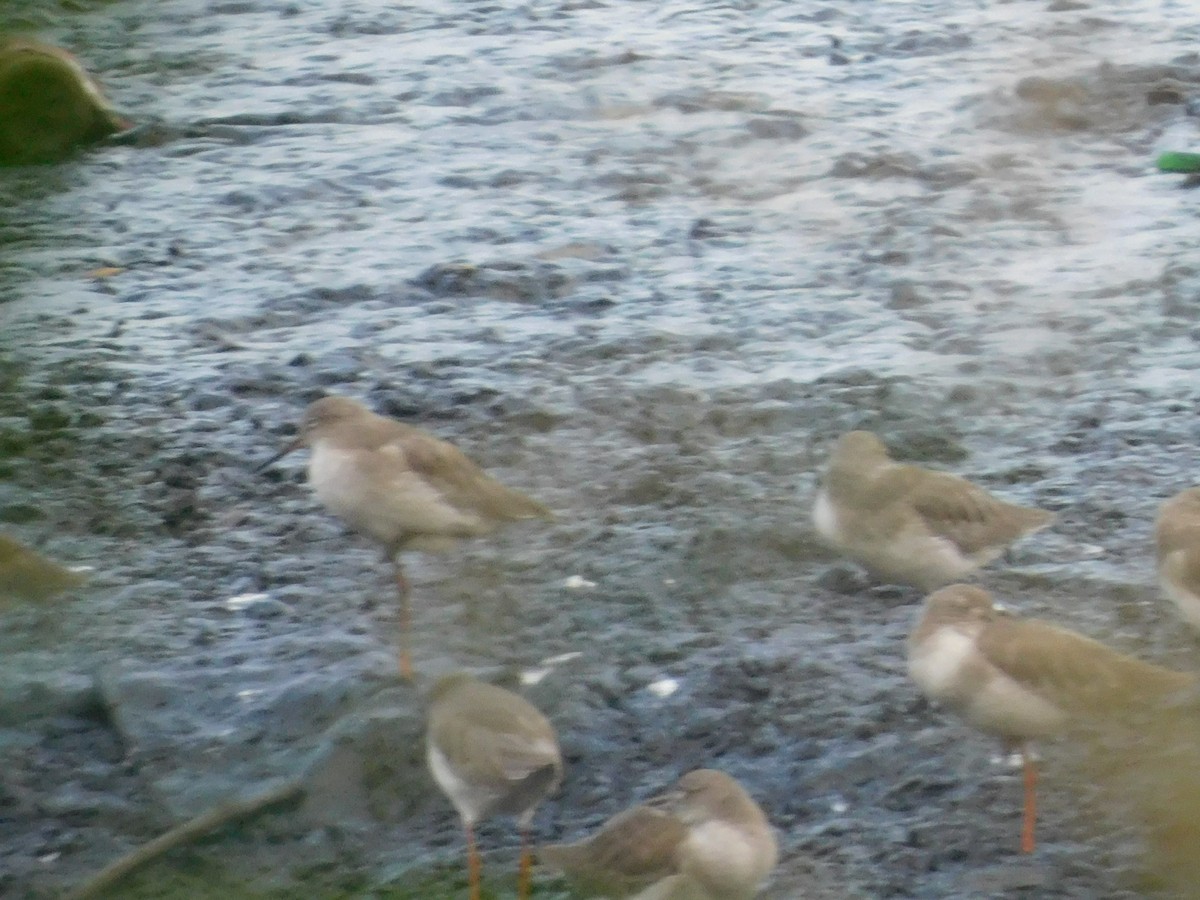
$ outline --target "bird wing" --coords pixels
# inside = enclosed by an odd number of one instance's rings
[[[403,455],[406,466],[419,475],[438,491],[453,507],[465,511],[471,511],[487,519],[503,521],[527,518],[551,518],[552,514],[545,507],[521,493],[505,486],[490,476],[456,447],[448,442],[422,432],[416,432],[393,444]]]
[[[526,721],[505,711],[497,711],[496,715],[446,718],[435,739],[457,766],[468,774],[469,780],[483,780],[499,784],[506,782],[516,783],[548,765],[557,766],[561,764],[558,746],[553,734],[542,727],[543,723]]]
[[[417,535],[441,535],[452,538],[473,536],[486,530],[477,515],[448,501],[439,485],[414,469],[401,443],[386,443],[372,450],[362,449],[335,451],[346,455],[345,467],[351,474],[339,474],[343,491],[330,497],[325,502],[354,527],[385,542]]]
[[[562,763],[556,740],[551,736],[539,736],[533,739],[527,734],[501,733],[491,732],[479,763],[497,779],[494,784],[498,787],[491,808],[494,813],[521,816],[535,807],[543,797],[555,789],[561,781]]]
[[[649,883],[665,877],[678,871],[678,850],[687,836],[687,827],[673,814],[639,804],[609,820],[589,841],[590,856],[596,868],[618,874],[625,878]]]
[[[909,493],[911,505],[934,533],[951,541],[967,553],[974,553],[1014,540],[1036,525],[1047,523],[1053,517],[1050,513],[1009,503],[994,496],[984,489],[950,473],[923,471],[920,478],[913,478]]]
[[[639,804],[609,819],[593,836],[575,844],[542,848],[539,854],[544,861],[561,870],[574,883],[588,894],[628,896],[679,872],[679,853],[688,833],[687,827],[672,813]]]
[[[1193,676],[1161,668],[1126,655],[1089,638],[1041,621],[1003,617],[993,621],[980,635],[976,645],[990,663],[1020,684],[1071,715],[1100,715],[1133,708],[1138,703],[1158,701],[1195,683]]]
[[[449,718],[437,724],[434,740],[443,756],[447,759],[455,775],[479,794],[479,811],[484,817],[495,814],[521,815],[537,804],[540,799],[556,787],[561,779],[562,765],[557,743],[552,735],[526,733],[514,726],[498,729],[485,723],[459,718]]]
[[[561,758],[557,743],[552,736],[540,735],[532,739],[526,734],[492,732],[492,738],[488,751],[489,764],[493,771],[501,773],[509,780],[515,782],[523,780],[547,767],[561,769]]]

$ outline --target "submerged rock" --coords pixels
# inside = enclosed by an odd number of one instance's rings
[[[16,165],[53,162],[63,159],[74,149],[126,128],[128,124],[117,114],[96,84],[72,55],[58,48],[27,39],[0,37],[0,165]]]

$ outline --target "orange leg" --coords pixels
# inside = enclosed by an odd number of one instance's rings
[[[1024,771],[1024,817],[1021,840],[1021,850],[1025,853],[1032,853],[1035,848],[1034,834],[1036,817],[1036,798],[1037,776],[1036,762],[1031,758],[1027,746],[1023,745],[1021,749]]]
[[[468,861],[469,895],[470,900],[481,900],[481,861],[478,853],[473,826],[468,823],[463,823],[467,839]]]
[[[518,888],[518,900],[528,900],[531,889],[531,870],[532,862],[528,827],[521,827],[521,851],[519,867]]]
[[[395,575],[395,580],[400,602],[399,647],[399,669],[401,677],[408,681],[412,681],[414,677],[410,651],[411,609],[409,599],[411,588],[400,561],[396,558],[393,562]]]

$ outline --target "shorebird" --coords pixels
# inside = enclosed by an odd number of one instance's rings
[[[0,600],[13,600],[39,602],[83,584],[86,579],[79,573],[63,567],[49,560],[9,536],[0,534]]]
[[[1200,486],[1185,490],[1163,503],[1160,509],[1155,528],[1158,576],[1163,591],[1177,606],[1182,617],[1192,628],[1200,630]]]
[[[443,551],[460,539],[486,535],[507,522],[535,518],[553,519],[553,515],[545,506],[493,479],[453,445],[416,427],[371,412],[365,405],[346,397],[330,396],[311,403],[304,413],[296,439],[259,468],[263,470],[287,454],[307,445],[311,450],[307,478],[318,500],[350,527],[379,543],[392,564],[401,607],[399,663],[402,676],[412,678],[411,656],[408,643],[411,616],[409,598],[411,589],[399,555],[406,550]]]
[[[777,863],[778,849],[775,835],[761,808],[735,779],[718,770],[702,769],[685,774],[667,793],[616,815],[589,837],[577,843],[542,847],[537,853],[543,861],[562,871],[584,896],[644,900],[748,900],[757,894],[761,884]]]
[[[815,502],[813,517],[819,533],[834,547],[865,565],[879,576],[928,591],[964,577],[1002,554],[1008,544],[1051,523],[1054,513],[1009,503],[956,475],[893,462],[880,438],[869,431],[853,431],[842,436],[836,445]]]
[[[21,164],[53,162],[65,157],[76,146],[128,128],[129,124],[116,113],[97,85],[72,55],[57,47],[26,39],[0,37],[0,164]]]
[[[1008,750],[1019,749],[1023,760],[1025,800],[1021,847],[1027,853],[1034,849],[1037,770],[1026,745],[1032,740],[1057,735],[1076,727],[1083,733],[1103,734],[1140,715],[1150,720],[1179,694],[1197,685],[1195,675],[1165,669],[1125,655],[1083,635],[1039,620],[1015,618],[996,606],[987,592],[973,585],[955,584],[928,595],[908,642],[908,672],[927,697],[950,708],[978,729],[1001,738]]]
[[[458,812],[466,835],[471,900],[480,900],[481,865],[473,829],[479,821],[495,815],[516,816],[522,838],[517,895],[523,900],[529,896],[531,877],[529,831],[537,806],[561,781],[563,764],[554,728],[543,714],[522,697],[459,672],[440,679],[432,689],[426,743],[427,763],[434,779]]]

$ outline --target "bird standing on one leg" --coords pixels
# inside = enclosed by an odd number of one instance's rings
[[[426,742],[428,767],[438,785],[451,801],[460,816],[466,836],[471,900],[480,900],[481,866],[473,829],[479,821],[498,814],[516,816],[521,835],[518,893],[520,900],[529,897],[531,877],[529,831],[537,806],[561,781],[563,765],[555,731],[546,717],[523,697],[460,672],[443,678],[432,688]]]
[[[296,440],[260,468],[266,467],[304,445],[312,449],[307,476],[318,500],[353,529],[380,543],[393,566],[400,603],[400,672],[406,679],[413,676],[408,642],[411,615],[409,603],[410,587],[399,555],[407,550],[443,551],[459,539],[486,535],[507,522],[533,518],[553,519],[553,515],[545,506],[493,479],[453,445],[418,428],[371,412],[363,404],[345,397],[330,396],[311,403],[305,411]]]
[[[1036,619],[1021,620],[996,607],[986,590],[960,583],[929,594],[908,640],[908,671],[926,696],[953,709],[975,727],[1021,750],[1025,773],[1025,809],[1021,846],[1026,853],[1034,850],[1034,822],[1036,814],[1036,769],[1027,747],[1029,741],[1074,730],[1095,745],[1097,754],[1104,755],[1106,741],[1137,729],[1165,711],[1173,695],[1197,685],[1196,675],[1161,668],[1121,653],[1080,634]]]
[[[853,431],[842,436],[836,444],[814,506],[813,517],[818,531],[834,547],[868,567],[879,576],[927,590],[957,581],[999,556],[1010,543],[1051,523],[1053,512],[1011,504],[964,479],[951,474],[893,462],[880,438],[868,431]]]

